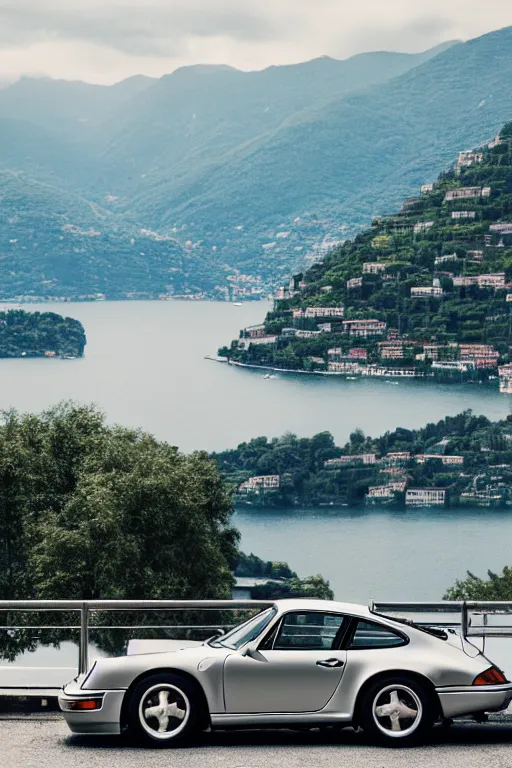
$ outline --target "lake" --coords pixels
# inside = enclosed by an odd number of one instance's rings
[[[37,411],[68,398],[96,403],[106,412],[109,421],[145,429],[188,452],[194,449],[221,450],[260,435],[278,436],[289,430],[305,437],[329,429],[338,442],[344,442],[356,426],[373,436],[398,426],[417,427],[469,408],[495,419],[509,414],[509,399],[494,388],[476,385],[454,386],[424,382],[348,381],[335,377],[283,374],[274,380],[264,380],[262,371],[241,369],[203,359],[237,336],[240,328],[261,321],[270,305],[266,302],[244,303],[240,308],[225,302],[111,302],[26,305],[28,310],[53,311],[77,318],[85,325],[88,341],[85,358],[73,361],[46,359],[0,360],[0,406]]]
[[[261,371],[242,369],[205,360],[204,356],[238,335],[240,327],[260,322],[269,306],[266,302],[244,303],[240,308],[224,302],[108,302],[26,306],[28,310],[50,310],[78,318],[85,325],[88,341],[85,358],[73,361],[47,359],[0,360],[0,407],[38,411],[66,398],[97,403],[105,412],[109,421],[143,428],[187,451],[195,449],[220,450],[260,435],[276,436],[290,430],[304,437],[328,429],[341,444],[357,426],[374,436],[398,426],[417,427],[469,408],[493,418],[504,418],[510,411],[510,400],[494,388],[477,385],[439,385],[429,382],[344,381],[340,378],[284,374],[273,380],[265,380]],[[512,560],[508,550],[512,535],[512,515],[507,512],[473,511],[344,512],[295,510],[288,512],[242,511],[235,518],[243,536],[243,548],[266,558],[285,559],[301,574],[323,573],[330,579],[338,596],[348,599],[440,599],[446,588],[469,568],[483,574],[489,568],[498,569]]]
[[[341,444],[357,426],[373,436],[399,426],[414,428],[470,408],[491,418],[504,418],[510,411],[510,400],[492,388],[477,385],[451,386],[423,382],[347,381],[337,378],[284,374],[273,380],[263,380],[263,372],[236,368],[203,359],[237,336],[240,327],[260,322],[269,306],[266,302],[235,305],[210,302],[104,302],[26,306],[28,310],[54,311],[77,318],[84,324],[89,342],[82,360],[0,360],[0,406],[37,412],[66,398],[100,405],[110,422],[144,429],[188,452],[193,449],[220,450],[261,435],[277,436],[289,430],[305,437],[328,429]],[[511,512],[422,510],[404,512],[378,511],[291,510],[287,511],[244,510],[237,513],[234,521],[241,531],[243,549],[269,559],[285,560],[302,576],[321,573],[330,580],[337,597],[348,601],[441,599],[446,589],[468,569],[484,576],[487,569],[499,570],[511,562],[512,520]]]

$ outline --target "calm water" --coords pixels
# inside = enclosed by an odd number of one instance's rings
[[[404,382],[395,385],[380,381],[348,382],[333,378],[281,375],[275,380],[264,380],[261,372],[238,369],[204,360],[204,355],[215,353],[218,347],[236,337],[240,327],[260,322],[268,308],[265,303],[247,304],[239,308],[223,303],[153,302],[102,303],[31,306],[27,309],[51,310],[81,319],[89,337],[85,359],[74,361],[44,360],[0,360],[0,408],[38,411],[65,399],[98,403],[110,421],[145,429],[187,451],[195,449],[219,450],[260,435],[276,436],[290,430],[304,437],[329,429],[341,443],[356,426],[374,436],[398,426],[417,427],[469,408],[495,419],[510,413],[509,400],[492,389],[476,385],[460,387]],[[329,578],[338,598],[364,602],[374,597],[383,600],[440,599],[448,587],[469,568],[483,576],[488,568],[498,570],[511,563],[512,513],[419,511],[405,513],[308,511],[242,511],[234,519],[242,533],[242,547],[268,559],[286,560],[301,575],[321,573]],[[62,667],[70,663],[58,654]]]
[[[51,310],[78,318],[85,325],[88,341],[85,359],[74,361],[46,360],[0,360],[0,406],[38,411],[65,398],[98,403],[112,422],[142,427],[187,451],[199,448],[210,450],[227,448],[259,435],[275,436],[290,430],[304,437],[329,429],[338,441],[345,441],[355,426],[375,435],[398,426],[416,427],[470,407],[495,419],[509,414],[509,400],[495,390],[480,386],[437,386],[422,382],[345,381],[335,378],[283,375],[275,380],[263,380],[262,372],[239,369],[205,360],[203,355],[216,353],[218,347],[238,336],[240,327],[261,321],[267,309],[267,303],[250,303],[238,308],[226,303],[158,302],[103,302],[86,304],[29,305],[28,309]]]
[[[292,568],[303,575],[321,574],[328,578],[338,599],[366,603],[371,599],[390,601],[440,601],[449,587],[468,570],[485,577],[488,569],[499,570],[512,563],[512,511],[457,510],[363,511],[332,512],[315,510],[280,512],[269,510],[243,511],[236,513],[235,523],[242,533],[242,548],[247,552],[252,551],[265,559],[288,561]]]

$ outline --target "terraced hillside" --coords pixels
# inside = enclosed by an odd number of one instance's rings
[[[235,362],[289,369],[356,375],[435,376],[449,378],[496,376],[498,366],[511,362],[512,319],[512,122],[487,147],[461,152],[456,164],[433,184],[424,185],[418,195],[405,200],[397,214],[374,220],[370,229],[331,252],[304,275],[297,275],[286,288],[282,288],[274,308],[261,325],[241,330],[240,338],[218,352]],[[504,387],[510,371],[503,369]]]

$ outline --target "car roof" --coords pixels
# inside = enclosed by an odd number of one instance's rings
[[[289,599],[277,600],[274,604],[280,613],[291,611],[318,611],[342,613],[365,618],[373,616],[368,607],[359,604],[317,599],[307,599],[298,598],[294,599]]]

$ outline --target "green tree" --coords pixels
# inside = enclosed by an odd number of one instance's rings
[[[444,597],[447,600],[481,600],[486,601],[495,600],[512,601],[512,567],[505,567],[502,574],[497,574],[488,570],[488,578],[484,580],[468,571],[466,580],[457,580],[454,586],[449,589]]]
[[[238,534],[230,525],[231,501],[214,462],[204,452],[187,456],[144,433],[106,425],[102,414],[93,408],[66,404],[36,416],[5,412],[0,428],[0,597],[9,598],[206,597],[229,597],[232,581],[231,570],[236,562]]]

